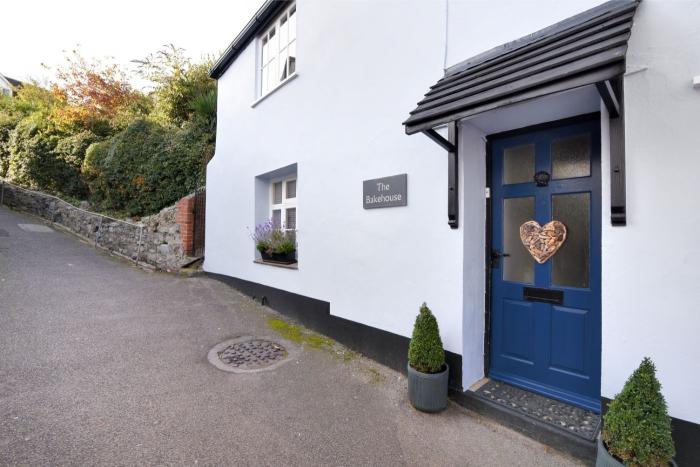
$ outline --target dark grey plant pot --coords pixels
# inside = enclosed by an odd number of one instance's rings
[[[446,408],[447,404],[449,367],[445,363],[445,368],[443,372],[433,374],[417,371],[408,364],[408,393],[410,403],[417,409],[424,412],[438,412]]]
[[[597,443],[597,450],[596,467],[624,467],[624,464],[619,461],[607,451],[606,447],[602,441],[602,437],[599,435]],[[669,465],[677,467],[676,461],[672,460]]]

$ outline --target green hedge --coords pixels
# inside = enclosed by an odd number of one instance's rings
[[[19,119],[9,114],[0,112],[0,177],[6,177],[9,169],[10,155],[10,148],[9,144],[10,136],[12,132],[18,123]]]
[[[163,126],[150,120],[141,119],[135,121],[124,130],[107,141],[94,144],[88,148],[82,168],[82,174],[91,194],[91,202],[104,210],[119,212],[131,216],[140,216],[153,213],[171,204],[194,190],[198,185],[203,184],[205,163],[214,151],[210,141],[211,135],[204,126],[195,121],[188,122],[181,128]]]
[[[0,148],[0,155],[7,159],[0,159],[0,170],[6,166],[5,173],[10,179],[23,185],[73,197],[82,198],[86,196],[86,187],[82,180],[81,169],[85,152],[89,145],[99,138],[87,130],[73,135],[66,135],[35,115],[21,120],[9,133],[8,142],[4,145],[5,149]]]

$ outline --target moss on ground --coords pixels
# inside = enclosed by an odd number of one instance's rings
[[[316,349],[327,350],[331,351],[335,345],[335,341],[329,338],[309,331],[297,325],[291,324],[279,319],[271,318],[267,320],[268,326],[282,337],[295,343]]]
[[[382,382],[386,379],[384,375],[374,368],[368,367],[366,369],[370,376],[369,384],[378,384]]]
[[[315,333],[306,329],[301,326],[292,324],[277,318],[268,318],[267,323],[268,327],[274,331],[283,338],[303,346],[319,350],[327,351],[337,358],[341,358],[344,362],[348,362],[357,358],[358,354],[341,346],[334,340],[325,336]]]
[[[283,338],[305,347],[324,351],[336,358],[347,364],[359,358],[360,354],[346,348],[331,338],[315,333],[299,325],[292,324],[283,320],[276,318],[267,318],[267,326]],[[360,372],[365,372],[368,377],[367,383],[371,385],[378,385],[386,381],[386,376],[378,370],[360,361],[356,367]]]

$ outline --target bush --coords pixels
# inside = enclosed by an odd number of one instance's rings
[[[56,138],[49,129],[43,119],[32,117],[23,118],[10,133],[8,144],[9,154],[9,161],[7,175],[13,181],[29,187],[46,189],[50,191],[55,191],[55,175],[58,170],[57,163],[53,150],[56,144]]]
[[[661,392],[661,385],[655,375],[655,366],[647,356],[625,384],[622,390],[609,405],[608,411],[604,416],[604,426],[602,432],[602,437],[609,452],[627,465],[636,466],[667,466],[676,453],[671,434],[671,423],[665,400]]]
[[[415,369],[424,373],[437,373],[443,370],[445,363],[445,355],[439,331],[437,320],[424,302],[415,322],[412,338],[410,342],[408,356],[409,364]]]
[[[6,177],[9,169],[10,155],[10,148],[9,143],[10,135],[18,123],[19,119],[7,113],[0,113],[0,177]]]
[[[53,176],[56,177],[54,184],[58,192],[82,199],[87,198],[87,187],[82,177],[81,169],[85,156],[88,147],[100,139],[90,131],[85,130],[79,133],[61,138],[57,140],[54,150],[57,170]]]
[[[93,144],[88,150],[81,170],[91,193],[91,202],[106,210],[121,212],[130,216],[151,214],[173,203],[202,184],[205,164],[213,150],[208,140],[209,134],[193,122],[189,122],[181,128],[166,127],[149,120],[139,119],[105,143]]]
[[[5,174],[13,181],[23,185],[59,194],[64,194],[74,197],[86,197],[86,187],[82,180],[81,169],[86,148],[98,138],[87,130],[74,135],[65,135],[54,126],[35,114],[21,120],[10,133],[6,149],[0,148],[0,174],[4,165],[8,166]],[[2,155],[7,151],[7,161],[2,161]]]

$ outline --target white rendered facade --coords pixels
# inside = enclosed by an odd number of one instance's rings
[[[612,398],[644,355],[655,360],[671,416],[700,424],[700,406],[689,396],[700,391],[700,348],[695,341],[700,330],[699,215],[696,208],[695,181],[700,170],[699,90],[693,88],[692,78],[700,73],[700,3],[645,0],[638,9],[628,52],[625,82],[628,226],[610,226],[609,140],[606,111],[593,86],[482,114],[460,123],[459,228],[449,229],[446,216],[447,159],[444,150],[422,135],[407,136],[401,124],[421,93],[444,74],[444,69],[472,55],[527,34],[601,3],[597,0],[569,2],[543,0],[534,4],[512,0],[427,2],[419,0],[367,2],[296,1],[296,57],[294,74],[271,92],[261,96],[260,40],[252,40],[218,80],[218,121],[216,154],[207,168],[206,270],[329,302],[332,315],[407,337],[420,304],[426,301],[438,319],[446,350],[462,356],[462,386],[466,389],[484,376],[486,187],[485,135],[596,111],[601,111],[602,197],[602,351],[601,396]],[[269,217],[270,180],[296,179],[298,270],[254,263],[256,253],[248,231]],[[365,211],[362,205],[362,180],[404,173],[408,174],[408,206]]]

